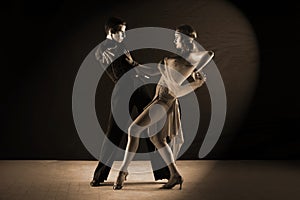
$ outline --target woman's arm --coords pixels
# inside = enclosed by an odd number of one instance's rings
[[[137,70],[140,71],[145,74],[152,76],[156,76],[161,74],[159,70],[156,68],[144,65],[139,64],[137,67]]]
[[[205,81],[199,79],[191,83],[189,83],[185,85],[180,86],[179,88],[180,89],[176,91],[176,97],[181,97],[186,95],[193,91],[202,86]]]
[[[180,97],[184,96],[193,91],[202,86],[206,80],[206,76],[203,75],[198,72],[195,75],[194,81],[190,83],[188,83],[184,85],[179,86],[172,92],[175,92],[176,97]]]
[[[198,72],[202,70],[212,59],[214,56],[214,52],[212,51],[201,51],[197,52],[191,53],[190,59],[189,57],[191,63],[196,67],[194,71]]]

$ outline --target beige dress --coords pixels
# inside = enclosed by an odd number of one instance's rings
[[[182,85],[184,82],[191,74],[194,71],[200,72],[212,59],[215,53],[211,51],[200,51],[202,52],[190,53],[191,57],[190,60],[193,61],[193,55],[198,60],[197,64],[194,66],[185,59],[179,56],[166,57],[158,66],[158,68],[162,76],[156,88],[156,95],[150,103],[146,108],[152,105],[157,103],[161,104],[165,104],[167,109],[167,116],[165,124],[161,124],[157,127],[163,127],[161,133],[163,138],[169,137],[171,141],[169,144],[172,149],[175,160],[176,159],[184,140],[181,123],[179,103],[177,98],[185,95],[194,90],[189,84]],[[155,128],[155,125],[149,128]],[[159,121],[158,123],[163,123]]]
[[[152,131],[157,127],[163,127],[161,131],[162,137],[167,138],[168,136],[170,140],[169,144],[172,150],[174,158],[176,159],[184,140],[181,123],[180,114],[179,101],[170,88],[174,87],[174,81],[171,70],[173,66],[169,66],[170,64],[174,64],[174,62],[167,62],[169,58],[165,58],[163,64],[159,64],[159,68],[162,74],[162,76],[156,88],[156,93],[152,101],[145,108],[145,109],[154,104],[165,104],[167,109],[166,115],[166,121],[161,120],[157,123],[162,123],[162,121],[166,123],[161,126],[156,124],[151,127]],[[189,63],[181,59],[176,63],[182,65],[191,66]]]

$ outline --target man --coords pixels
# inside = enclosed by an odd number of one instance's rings
[[[120,18],[112,17],[106,22],[105,27],[107,38],[98,48],[95,53],[95,57],[99,62],[101,66],[110,65],[106,68],[106,72],[110,79],[116,84],[123,75],[130,70],[139,65],[136,61],[134,61],[129,52],[122,43],[125,37],[126,22]],[[115,152],[111,152],[111,150],[107,148],[107,141],[104,140],[101,151],[101,155],[104,159],[104,163],[100,160],[94,174],[93,179],[90,184],[92,186],[100,186],[100,183],[106,180],[111,168],[110,167],[115,159]],[[107,128],[106,137],[117,146],[121,146],[127,144],[127,136],[119,127],[116,123],[111,113],[110,113],[108,129]],[[144,87],[140,87],[133,95],[130,102],[129,109],[131,115],[135,106],[140,114],[146,105],[151,101],[152,96]],[[126,90],[129,87],[133,87],[135,81],[142,81],[143,76],[137,75],[133,77],[131,82],[123,88],[119,85],[115,90],[117,95],[112,100],[112,107],[117,111],[121,109],[122,96],[118,95],[118,91]],[[167,178],[168,179],[170,175],[169,171],[167,167],[153,172],[156,180]],[[148,150],[153,151],[154,147],[148,139],[147,142]],[[156,163],[152,163],[153,166]]]

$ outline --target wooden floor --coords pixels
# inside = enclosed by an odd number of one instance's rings
[[[17,199],[24,200],[75,200],[79,199],[86,200],[134,199],[141,200],[171,200],[182,199],[191,200],[195,199],[200,200],[267,200],[265,199],[275,200],[279,199],[296,200],[300,200],[300,161],[206,161],[202,160],[198,161],[177,161],[178,167],[184,178],[183,190],[178,190],[178,186],[171,190],[160,190],[159,188],[167,180],[159,181],[155,181],[151,172],[150,162],[144,161],[134,161],[128,170],[130,174],[123,189],[119,191],[112,190],[112,185],[117,173],[120,162],[115,162],[107,181],[102,187],[90,187],[89,183],[92,178],[93,172],[97,164],[97,161],[78,161],[12,160],[2,160],[0,163],[0,200],[7,200]]]

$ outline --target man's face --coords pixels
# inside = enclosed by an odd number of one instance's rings
[[[175,31],[175,36],[174,43],[176,48],[178,49],[182,48],[181,37],[180,33],[176,32]]]
[[[126,37],[125,33],[126,27],[125,25],[121,25],[121,26],[120,30],[115,33],[110,34],[112,35],[112,39],[119,43],[121,43],[124,39]]]

